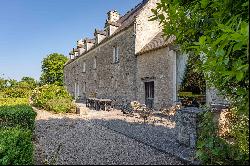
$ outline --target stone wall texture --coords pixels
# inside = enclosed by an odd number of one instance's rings
[[[83,98],[89,97],[106,98],[112,99],[118,101],[118,103],[127,102],[138,100],[142,103],[145,103],[145,95],[144,82],[141,78],[148,77],[155,77],[155,108],[159,108],[163,104],[169,104],[172,102],[173,88],[174,85],[172,81],[173,77],[173,57],[168,55],[169,48],[167,47],[138,56],[135,55],[161,31],[158,21],[148,21],[150,16],[152,15],[151,9],[154,8],[159,0],[149,0],[143,7],[141,11],[136,16],[134,24],[132,24],[127,28],[121,32],[115,35],[103,43],[68,64],[64,68],[64,83],[68,90],[72,96],[80,96]],[[120,59],[119,63],[113,63],[113,48],[118,46]],[[94,69],[94,59],[96,59],[96,69]],[[85,72],[83,72],[83,65],[85,62]]]
[[[145,101],[145,87],[144,83],[150,81],[154,81],[154,108],[158,109],[162,107],[164,105],[169,105],[173,103],[173,86],[174,88],[172,76],[173,78],[173,66],[176,64],[173,62],[175,57],[171,56],[169,53],[169,47],[165,47],[165,48],[154,51],[137,56],[137,99],[140,103],[144,103]]]
[[[151,11],[151,9],[155,8],[157,4],[155,4],[161,1],[159,0],[149,0],[149,1],[143,8],[143,9],[137,17],[135,23],[135,32],[136,36],[135,41],[136,44],[135,49],[135,53],[137,53],[147,44],[162,30],[161,26],[160,26],[158,21],[149,21],[149,17],[153,15]]]
[[[198,134],[197,136],[198,119],[198,115],[199,113],[204,111],[204,110],[193,107],[188,107],[177,111],[175,116],[177,136],[177,140],[182,144],[186,145],[187,147],[194,148],[196,147],[197,139]]]
[[[133,26],[131,27],[104,43],[69,64],[66,65],[64,69],[65,78],[64,81],[66,86],[71,94],[74,95],[75,88],[75,84],[79,85],[80,92],[80,96],[90,97],[107,98],[114,99],[135,100],[135,93],[136,89],[135,80],[136,58],[134,54],[135,44]],[[113,48],[118,46],[119,50],[119,55],[120,59],[119,63],[113,63]],[[83,72],[83,63],[86,63],[85,68],[86,72]],[[96,57],[96,69],[94,69],[94,60]],[[86,84],[85,89],[83,86]],[[86,91],[84,92],[84,88]]]
[[[105,98],[114,99],[121,103],[123,101],[128,102],[136,100],[145,104],[145,81],[154,81],[154,108],[158,109],[163,106],[171,105],[177,99],[176,95],[182,80],[188,56],[172,50],[167,46],[163,48],[139,55],[137,53],[141,51],[143,47],[151,41],[155,36],[161,32],[161,27],[157,21],[148,21],[150,16],[152,15],[151,9],[156,7],[156,3],[161,0],[149,0],[142,8],[140,12],[136,16],[134,22],[127,27],[104,42],[96,46],[73,61],[67,64],[64,68],[64,83],[68,90],[72,96],[81,96],[82,98],[91,97]],[[207,103],[220,103],[224,101],[218,94],[215,89],[209,88],[211,89],[207,89]],[[113,63],[113,51],[114,47],[118,47],[120,60],[119,63]],[[94,68],[94,62],[96,58],[96,68]],[[150,78],[153,80],[146,80],[143,78]],[[83,67],[85,63],[85,73]]]

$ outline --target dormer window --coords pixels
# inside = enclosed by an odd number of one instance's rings
[[[119,50],[118,46],[114,46],[113,49],[113,63],[118,63],[119,61]]]

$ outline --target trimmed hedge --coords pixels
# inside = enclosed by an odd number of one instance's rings
[[[0,128],[0,165],[33,165],[33,152],[34,148],[32,142],[32,131],[18,127],[14,127],[16,128]]]
[[[24,128],[32,130],[34,129],[34,125],[36,114],[36,112],[34,112],[31,106],[27,105],[16,105],[12,106],[0,106],[0,127],[15,127],[19,125]]]
[[[28,99],[26,98],[0,98],[0,106],[8,106],[15,105],[24,104],[28,104]]]

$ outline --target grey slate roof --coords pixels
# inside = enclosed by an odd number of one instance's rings
[[[91,43],[95,44],[93,43],[95,43],[95,39],[90,39],[86,38],[85,37],[84,42]]]
[[[119,32],[128,27],[135,21],[135,18],[139,13],[144,6],[148,1],[149,0],[144,0],[135,7],[129,11],[118,20],[117,23],[120,23],[121,25],[114,33],[114,34]]]
[[[95,29],[95,34],[94,32],[95,36],[97,34],[105,35],[106,37],[106,31],[102,30]]]

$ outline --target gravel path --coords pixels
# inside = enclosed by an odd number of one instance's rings
[[[35,164],[39,165],[42,164],[78,165],[130,165],[134,164],[139,165],[182,165],[186,163],[167,153],[164,153],[150,146],[148,146],[135,139],[128,137],[114,130],[108,128],[92,120],[97,119],[104,120],[105,118],[110,119],[117,117],[117,112],[113,113],[107,112],[91,112],[84,116],[72,114],[70,115],[57,115],[41,110],[37,110],[35,109],[38,114],[36,120],[36,127],[34,136],[35,150]],[[124,116],[118,116],[121,120]]]

